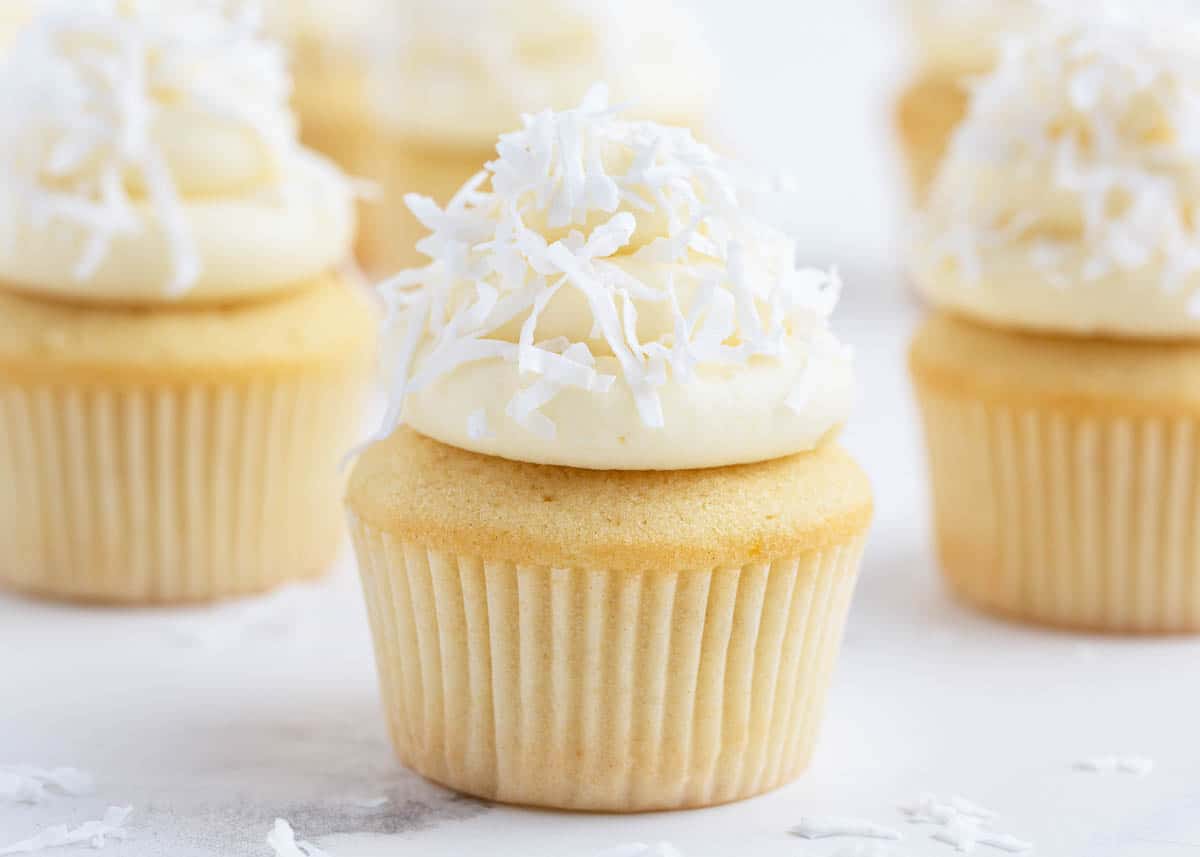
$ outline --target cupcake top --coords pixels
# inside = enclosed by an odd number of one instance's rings
[[[716,64],[694,17],[673,0],[519,0],[503,3],[480,3],[475,0],[414,0],[391,4],[390,26],[382,26],[372,98],[382,119],[400,134],[437,146],[451,145],[478,150],[490,148],[499,132],[517,126],[522,113],[547,108],[564,109],[576,105],[596,80],[607,80],[618,103],[636,98],[638,116],[690,125],[704,120],[716,88]]]
[[[851,357],[827,327],[840,288],[835,275],[797,267],[795,242],[753,216],[746,202],[752,187],[688,130],[620,118],[597,87],[577,109],[526,116],[523,129],[500,137],[496,159],[462,188],[445,209],[411,194],[407,204],[432,232],[417,245],[433,261],[426,267],[404,272],[382,287],[390,308],[383,344],[392,399],[383,434],[403,423],[449,445],[521,461],[600,469],[684,469],[758,461],[811,449],[847,418],[853,391]]]
[[[209,0],[68,0],[45,11],[20,34],[0,73],[0,165],[6,180],[0,187],[0,282],[11,288],[95,302],[144,303],[241,299],[278,291],[315,278],[347,257],[355,228],[350,184],[329,163],[299,147],[288,101],[290,83],[280,49],[261,39],[251,4]]]
[[[1011,45],[997,70],[979,84],[931,192],[915,251],[914,278],[932,302],[984,321],[1053,332],[1151,337],[1200,336],[1200,57],[1174,27],[1141,27],[1112,15],[1094,15],[1087,20],[1056,20],[1051,26]]]
[[[909,15],[920,52],[919,62],[925,67],[957,74],[970,74],[988,70],[997,61],[1004,38],[1028,29],[1035,24],[1046,3],[1038,0],[909,0]]]
[[[19,31],[33,15],[33,0],[5,0],[0,6],[0,46],[7,46]]]

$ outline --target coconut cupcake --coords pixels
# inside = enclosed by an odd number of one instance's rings
[[[72,0],[41,16],[20,36],[0,77],[0,161],[7,177],[0,190],[0,472],[0,583],[33,593],[95,601],[162,602],[202,600],[262,590],[282,581],[320,573],[340,544],[337,461],[350,439],[372,339],[372,314],[362,297],[334,270],[347,255],[354,231],[353,202],[346,182],[331,164],[299,147],[287,105],[288,81],[280,51],[257,36],[250,21],[204,1]]]
[[[300,125],[300,136],[305,145],[328,156],[354,177],[369,178],[371,171],[377,125],[368,106],[367,89],[368,58],[372,35],[383,13],[384,4],[379,0],[265,0],[265,30],[287,48],[293,81],[292,103]]]
[[[1111,19],[1061,23],[1021,43],[979,88],[931,195],[922,243],[916,248],[915,279],[939,312],[917,336],[910,358],[928,434],[942,568],[955,592],[988,610],[1054,625],[1110,631],[1168,632],[1200,630],[1200,482],[1195,469],[1200,453],[1200,248],[1194,215],[1200,195],[1200,65],[1190,48],[1168,43],[1162,34]]]
[[[392,308],[385,335],[392,399],[383,439],[366,449],[353,471],[348,500],[392,739],[402,762],[435,781],[490,800],[586,810],[632,811],[700,806],[740,799],[787,783],[805,768],[812,751],[871,512],[870,485],[832,438],[848,414],[853,383],[850,357],[827,328],[838,285],[823,272],[795,269],[794,243],[748,214],[728,166],[685,130],[620,119],[597,90],[580,108],[526,117],[524,129],[501,137],[495,159],[444,208],[419,197],[409,202],[433,231],[421,244],[434,261],[384,286]]]
[[[994,68],[1006,38],[1030,30],[1043,13],[1045,3],[1037,0],[908,0],[907,11],[917,54],[916,73],[899,97],[896,107],[896,124],[914,195],[920,200],[932,181],[954,130],[967,112],[970,82]]]
[[[362,240],[368,270],[389,272],[425,261],[414,245],[426,230],[400,201],[410,191],[431,197],[441,205],[491,157],[496,137],[519,124],[523,113],[545,108],[564,109],[576,105],[596,80],[608,81],[617,102],[636,101],[637,116],[699,129],[705,123],[716,88],[716,65],[695,18],[673,0],[598,2],[594,0],[527,0],[501,4],[456,0],[418,0],[391,4],[376,48],[371,101],[384,131],[371,174],[383,182],[383,202],[364,213]]]

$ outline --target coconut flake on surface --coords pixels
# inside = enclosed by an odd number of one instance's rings
[[[817,839],[833,837],[862,837],[898,841],[904,837],[900,832],[864,819],[845,817],[805,817],[789,831],[793,835],[808,839]]]
[[[294,830],[286,820],[277,818],[271,830],[266,837],[266,841],[276,857],[331,857],[328,853],[307,841],[297,841]]]
[[[997,813],[961,796],[956,795],[944,801],[931,793],[921,793],[916,800],[901,805],[897,808],[913,824],[933,825],[939,828],[930,835],[933,840],[951,846],[960,852],[969,853],[981,845],[1012,853],[1021,853],[1032,849],[1033,845],[1012,835],[1001,833],[993,829],[993,824],[998,817]]]
[[[1073,766],[1076,770],[1094,773],[1116,773],[1131,774],[1137,776],[1146,776],[1154,770],[1154,761],[1148,757],[1135,755],[1122,756],[1114,755],[1102,755],[1078,761]]]
[[[90,774],[73,767],[40,768],[28,765],[0,766],[0,799],[23,803],[39,803],[54,792],[65,795],[74,796],[89,794],[94,789],[94,782]]]
[[[375,809],[383,806],[389,803],[390,799],[386,796],[380,796],[372,797],[352,797],[346,801],[351,806],[363,809]]]
[[[624,844],[613,847],[597,853],[592,857],[683,857],[682,853],[674,844],[664,841],[649,844],[638,842]]]
[[[102,819],[89,821],[73,829],[65,825],[58,825],[46,828],[29,838],[0,848],[0,855],[27,854],[74,844],[86,843],[97,849],[105,847],[109,839],[125,839],[127,834],[125,824],[132,811],[131,807],[108,807]]]

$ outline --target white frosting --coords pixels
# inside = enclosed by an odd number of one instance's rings
[[[921,289],[934,303],[994,323],[1059,332],[1154,337],[1200,335],[1200,111],[1200,60],[1178,28],[1141,28],[1111,15],[1064,21],[1012,45],[998,69],[977,86],[969,113],[956,134],[933,189],[915,252],[914,275]]]
[[[28,22],[34,11],[34,5],[33,0],[0,0],[0,47],[6,47],[16,35]]]
[[[518,126],[522,112],[573,107],[596,81],[607,81],[616,103],[630,102],[638,116],[677,123],[699,123],[705,118],[716,88],[716,63],[694,16],[671,0],[519,0],[509,3],[479,3],[474,0],[414,0],[390,4],[390,25],[381,26],[372,96],[382,118],[399,133],[438,144],[487,149],[499,133]]]
[[[0,190],[0,280],[10,286],[85,300],[131,302],[226,299],[266,294],[320,274],[346,258],[355,228],[351,188],[332,166],[300,148],[287,103],[290,85],[279,49],[257,36],[257,20],[249,3],[220,0],[71,0],[47,11],[21,33],[0,74],[0,162],[7,178]]]
[[[596,90],[579,109],[526,117],[524,130],[501,137],[497,159],[463,188],[443,211],[427,198],[409,197],[411,209],[433,232],[417,246],[434,260],[425,268],[404,272],[382,288],[391,308],[384,339],[392,396],[385,434],[403,420],[422,433],[456,446],[517,460],[600,469],[681,469],[757,461],[811,449],[847,418],[853,391],[851,359],[827,327],[839,288],[835,276],[796,267],[794,242],[747,214],[742,186],[726,164],[685,130],[622,120]]]
[[[968,74],[986,71],[996,62],[1004,39],[1031,29],[1043,13],[1045,0],[907,0],[916,39],[921,52],[920,61],[926,67],[958,74]]]

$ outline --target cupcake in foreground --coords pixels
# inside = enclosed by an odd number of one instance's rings
[[[426,198],[409,198],[414,211],[433,231],[421,244],[433,261],[384,285],[392,311],[383,335],[393,402],[380,440],[364,451],[352,473],[348,501],[392,739],[402,762],[435,781],[490,800],[587,810],[634,811],[699,806],[741,799],[791,781],[810,759],[871,513],[867,478],[833,439],[849,411],[853,384],[851,358],[827,328],[838,285],[824,272],[795,269],[794,243],[746,212],[729,168],[686,130],[621,119],[597,89],[579,109],[528,116],[522,130],[502,136],[496,158],[442,209]]]
[[[907,0],[906,6],[917,49],[917,71],[901,94],[896,105],[896,123],[914,196],[922,198],[933,179],[954,130],[967,112],[971,81],[993,69],[1000,55],[1005,38],[1030,30],[1043,13],[1045,3],[1034,0]]]
[[[369,271],[387,272],[425,262],[414,246],[425,230],[400,201],[407,192],[421,193],[441,205],[492,156],[496,137],[520,124],[521,114],[545,108],[564,109],[576,105],[595,81],[608,80],[616,102],[636,101],[636,116],[696,128],[705,124],[716,87],[716,66],[695,18],[673,0],[523,0],[501,4],[462,0],[412,0],[391,4],[379,28],[381,41],[374,53],[371,106],[380,124],[379,147],[370,170],[384,188],[383,201],[364,212],[362,243],[364,263]]]
[[[1018,618],[1075,628],[1133,632],[1200,631],[1200,478],[1200,240],[1195,221],[1200,192],[1200,66],[1193,51],[1167,43],[1165,36],[1108,17],[1088,22],[1062,22],[1018,44],[994,74],[980,85],[933,190],[915,260],[915,279],[938,311],[913,342],[911,365],[927,428],[940,556],[953,591],[983,608]]]
[[[353,202],[344,179],[330,164],[298,147],[287,102],[287,77],[278,50],[258,38],[248,21],[201,0],[175,2],[74,0],[47,11],[22,33],[0,77],[0,284],[0,566],[0,583],[33,593],[92,601],[161,602],[204,600],[261,590],[285,580],[320,573],[332,559],[340,541],[338,459],[353,436],[358,395],[369,369],[373,314],[361,296],[334,271],[349,251],[354,229]]]

